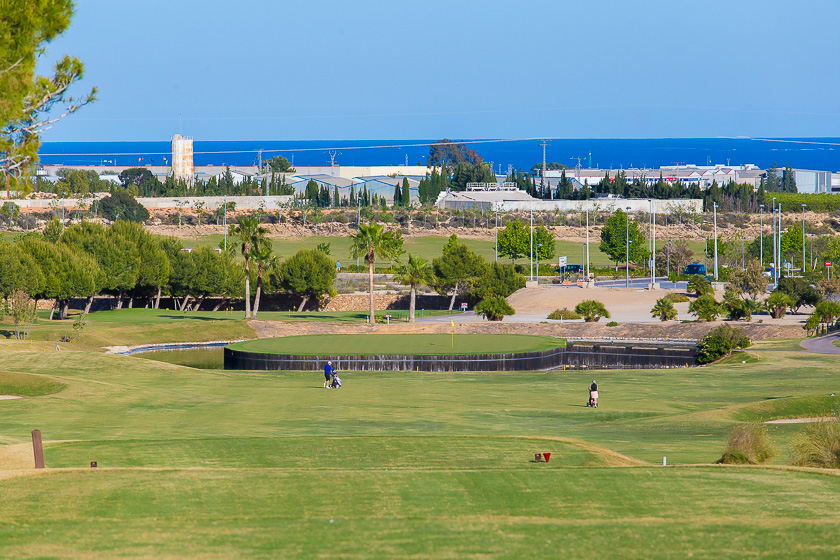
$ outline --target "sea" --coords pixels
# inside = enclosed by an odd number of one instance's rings
[[[617,139],[553,139],[545,141],[546,160],[573,167],[609,169],[630,168],[654,168],[677,165],[733,165],[754,164],[762,168],[791,166],[795,168],[828,171],[840,171],[840,138],[739,138]],[[297,166],[324,166],[332,164],[350,166],[397,165],[425,165],[432,140],[219,141],[205,141],[194,139],[194,162],[196,166],[255,165],[259,160],[281,155]],[[168,140],[151,142],[46,142],[41,146],[40,161],[46,164],[81,165],[169,165],[171,145]],[[543,160],[543,139],[475,139],[462,141],[470,148],[476,150],[501,175],[517,169],[527,170]]]

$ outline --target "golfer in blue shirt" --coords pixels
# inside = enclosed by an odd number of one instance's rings
[[[334,372],[334,370],[331,364],[331,361],[328,361],[324,369],[325,380],[324,385],[325,388],[330,388],[331,382],[331,377]]]

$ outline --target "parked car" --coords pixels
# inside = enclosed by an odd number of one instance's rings
[[[574,264],[568,264],[557,268],[552,272],[559,274],[583,274],[584,271],[582,265]]]
[[[686,275],[701,275],[706,276],[707,272],[704,264],[690,264],[685,267],[683,274]]]

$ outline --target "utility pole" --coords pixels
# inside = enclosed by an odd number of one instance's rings
[[[541,143],[543,150],[543,162],[542,169],[541,188],[541,192],[544,198],[545,187],[546,185],[546,147],[547,143],[544,139]],[[549,187],[550,196],[553,200],[553,196]]]
[[[763,214],[764,204],[759,204],[760,212],[760,262],[762,267],[764,266],[763,255]]]
[[[715,202],[713,203],[714,217],[714,276],[716,283],[718,280],[718,241],[716,219],[716,215],[717,203]]]
[[[802,271],[803,277],[805,272],[805,262],[806,264],[805,255],[805,209],[808,204],[801,203],[802,211]]]
[[[227,193],[224,196],[224,217],[223,221],[224,225],[224,245],[225,253],[227,253],[227,228],[226,224],[227,214]]]
[[[630,288],[629,277],[629,247],[630,243],[629,236],[629,214],[630,208],[629,205],[626,209],[628,213],[626,216],[626,259],[625,263],[626,277],[626,288]]]
[[[530,214],[530,280],[533,281],[534,274],[533,265],[533,209],[531,209]]]

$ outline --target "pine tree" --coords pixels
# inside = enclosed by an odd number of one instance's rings
[[[402,188],[401,201],[402,205],[407,207],[410,206],[410,188],[408,179],[404,176],[402,183]]]

